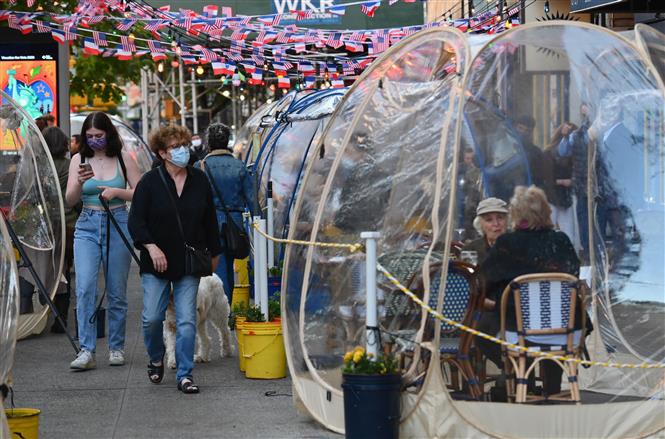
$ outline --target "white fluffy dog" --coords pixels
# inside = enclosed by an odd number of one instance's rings
[[[212,276],[202,277],[198,288],[197,301],[197,323],[196,346],[194,362],[198,363],[211,361],[211,353],[210,338],[207,332],[206,322],[210,321],[218,330],[220,339],[220,349],[222,357],[231,356],[233,351],[228,323],[230,308],[221,279],[214,273]],[[176,323],[175,311],[172,297],[170,298],[164,323],[164,339],[166,350],[165,360],[168,367],[172,369],[176,368],[175,347]]]

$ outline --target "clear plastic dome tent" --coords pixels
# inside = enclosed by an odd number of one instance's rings
[[[18,282],[18,276],[13,248],[3,219],[0,216],[0,236],[1,240],[0,253],[0,384],[8,385],[11,378],[11,370],[13,363],[17,332],[17,322],[19,311]],[[9,434],[3,409],[0,418],[0,436],[5,437]],[[5,436],[1,436],[4,431]]]
[[[49,151],[32,118],[6,94],[0,91],[1,102],[0,111],[0,168],[0,207],[7,216],[9,223],[19,238],[38,275],[52,299],[60,285],[64,254],[64,241],[65,231],[63,203],[58,177]],[[21,298],[25,303],[25,312],[18,317],[18,338],[20,339],[34,333],[40,333],[46,323],[48,305],[40,303],[35,281],[27,268],[19,268]]]
[[[264,124],[272,123],[256,156],[252,169],[259,183],[259,204],[264,208],[268,182],[272,181],[274,214],[274,235],[284,239],[288,232],[289,218],[299,185],[306,165],[330,116],[346,90],[342,89],[329,89],[327,90],[299,93],[294,97],[288,96],[290,104],[280,112],[279,116],[271,120],[264,120]]]
[[[661,79],[665,82],[665,34],[664,34],[649,26],[642,24],[638,24],[635,29],[636,41],[640,48],[648,55],[657,71],[660,75]]]
[[[589,309],[595,329],[586,340],[591,360],[633,364],[663,362],[665,342],[665,165],[665,91],[648,56],[633,43],[608,30],[581,23],[555,21],[522,26],[506,32],[485,44],[471,60],[465,35],[444,27],[421,32],[393,47],[369,67],[338,105],[314,153],[323,157],[310,162],[296,203],[289,238],[330,242],[358,243],[362,231],[379,231],[378,260],[404,283],[420,275],[423,287],[417,292],[427,303],[434,282],[445,292],[447,263],[430,278],[432,265],[451,258],[451,244],[466,215],[459,202],[462,151],[472,148],[480,165],[478,190],[483,197],[494,196],[508,199],[517,185],[541,184],[547,173],[528,158],[527,141],[544,148],[564,121],[585,127],[582,138],[588,152],[575,158],[588,175],[576,193],[592,214],[585,217],[589,241],[585,248],[574,236],[574,243],[581,252],[592,294]],[[449,393],[439,361],[440,334],[431,316],[390,288],[379,276],[379,316],[384,342],[405,359],[401,437],[653,437],[665,430],[665,383],[663,369],[639,369],[596,366],[578,370],[583,404],[542,406],[462,400]],[[365,342],[364,257],[333,249],[289,246],[286,251],[282,308],[288,361],[296,394],[313,417],[333,431],[343,431],[340,359],[348,348]],[[530,137],[520,136],[514,125],[528,116],[536,123]],[[583,103],[588,119],[586,124],[579,113]],[[437,308],[441,312],[443,294],[439,294]]]
[[[269,104],[265,104],[255,111],[240,129],[233,150],[235,155],[243,160],[248,164],[253,163],[266,135],[271,131],[261,124],[264,118],[272,116],[282,111],[289,106],[295,96],[295,91],[288,93],[280,99]]]

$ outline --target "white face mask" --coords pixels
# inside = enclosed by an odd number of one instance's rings
[[[193,147],[197,147],[201,146],[202,142],[202,140],[200,139],[193,139],[192,141],[192,145]]]

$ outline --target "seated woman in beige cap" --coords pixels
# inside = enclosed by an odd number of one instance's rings
[[[474,251],[477,255],[477,265],[482,264],[486,258],[487,253],[494,244],[499,236],[503,235],[507,231],[508,219],[508,210],[506,201],[496,198],[486,198],[479,203],[476,210],[476,215],[473,224],[481,237],[465,245],[462,249],[463,252],[468,251]]]

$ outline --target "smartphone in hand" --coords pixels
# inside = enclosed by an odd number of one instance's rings
[[[92,172],[92,167],[90,163],[81,163],[80,165],[79,163],[79,168],[85,172]]]

